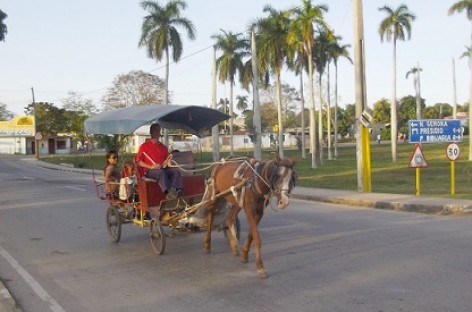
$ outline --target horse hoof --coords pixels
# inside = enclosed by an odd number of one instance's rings
[[[233,251],[232,254],[237,257],[238,255],[239,257],[239,251],[235,250],[237,251]]]
[[[258,269],[257,272],[258,277],[262,279],[264,279],[268,277],[268,276],[267,272],[263,269]]]
[[[243,263],[248,263],[248,259],[246,258],[240,258],[240,262]]]

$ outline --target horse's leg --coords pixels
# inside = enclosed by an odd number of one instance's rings
[[[249,232],[240,257],[241,261],[245,263],[248,261],[248,255],[250,248],[252,242],[255,250],[256,258],[256,263],[257,273],[260,278],[264,278],[267,277],[267,273],[265,271],[261,255],[261,242],[260,235],[258,229],[258,225],[263,215],[263,209],[254,209],[245,210],[246,214],[249,228]],[[255,205],[253,203],[251,208]]]
[[[207,254],[211,252],[211,234],[212,228],[213,214],[215,206],[215,202],[213,201],[208,204],[207,224],[206,233],[204,243],[204,250]]]
[[[232,208],[229,213],[226,219],[226,223],[228,230],[228,238],[231,249],[234,256],[238,256],[239,254],[238,246],[238,242],[236,230],[234,223],[235,220],[241,208],[233,204]]]

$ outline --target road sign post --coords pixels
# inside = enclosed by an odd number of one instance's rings
[[[409,164],[409,168],[415,168],[416,177],[415,182],[415,195],[419,196],[420,194],[420,189],[421,173],[420,168],[428,167],[428,165],[421,149],[421,145],[420,144],[416,144],[413,152],[411,156]]]
[[[446,149],[446,154],[448,158],[450,161],[451,184],[451,195],[455,195],[455,160],[459,158],[460,154],[460,149],[458,144],[454,142],[449,144],[448,145]]]

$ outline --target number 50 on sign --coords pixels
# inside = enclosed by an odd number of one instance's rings
[[[451,143],[447,145],[446,153],[449,160],[454,161],[458,159],[460,155],[460,149],[458,144],[456,143]]]

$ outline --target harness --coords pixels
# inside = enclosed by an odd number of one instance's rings
[[[264,208],[270,203],[270,199],[275,196],[279,196],[282,194],[288,195],[290,189],[283,189],[277,190],[274,186],[277,181],[278,175],[279,164],[274,160],[263,163],[255,159],[246,159],[239,165],[233,177],[237,179],[245,180],[244,187],[240,187],[239,195],[237,188],[233,186],[230,189],[239,206],[242,207],[246,189],[249,189],[256,194],[264,198]],[[252,173],[248,178],[246,174],[249,168]],[[212,170],[212,180],[216,174],[216,170]],[[268,192],[264,189],[268,188]],[[271,206],[274,211],[275,209]]]

